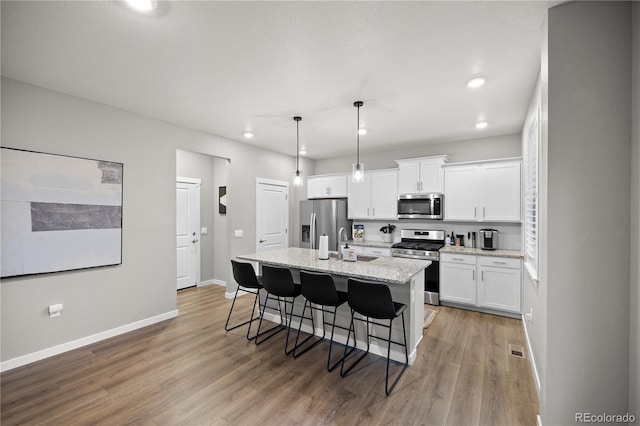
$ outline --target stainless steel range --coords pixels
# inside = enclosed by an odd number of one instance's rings
[[[392,257],[399,257],[429,260],[433,263],[425,270],[425,303],[435,305],[439,305],[439,249],[445,246],[445,231],[441,230],[429,230],[403,229],[400,234],[401,236],[401,242],[397,243],[392,246],[391,253]]]

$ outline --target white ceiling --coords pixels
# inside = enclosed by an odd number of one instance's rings
[[[181,125],[295,156],[295,115],[301,115],[300,141],[313,159],[355,154],[356,109],[352,102],[362,99],[361,120],[370,133],[361,137],[361,152],[387,150],[391,144],[407,146],[520,132],[539,68],[543,21],[547,8],[559,2],[526,1],[468,2],[161,2],[151,15],[137,14],[120,1],[58,2],[2,2],[2,75]],[[488,84],[473,91],[465,83],[476,75],[486,76]],[[485,130],[477,130],[473,125],[482,118],[490,123]],[[247,129],[256,134],[252,140],[242,138]]]

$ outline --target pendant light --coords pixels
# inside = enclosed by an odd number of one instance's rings
[[[303,119],[296,115],[293,119],[296,123],[296,170],[293,174],[293,187],[299,187],[303,185],[303,175],[302,177],[303,172],[299,168],[299,122]]]
[[[363,105],[363,101],[356,101],[353,106],[357,108],[357,125],[356,129],[357,141],[357,151],[356,164],[353,165],[353,172],[352,181],[355,183],[360,183],[364,181],[364,164],[361,164],[359,158],[359,146],[360,126],[359,113],[360,109]]]

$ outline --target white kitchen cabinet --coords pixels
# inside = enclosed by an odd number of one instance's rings
[[[342,198],[347,197],[347,175],[343,174],[338,175],[333,175],[311,176],[307,177],[307,199],[322,198]]]
[[[447,167],[444,171],[445,186],[444,195],[444,220],[454,220],[477,221],[477,215],[478,194],[477,183],[477,167],[473,165],[469,166],[465,166]]]
[[[398,194],[417,193],[443,193],[443,188],[444,176],[442,166],[447,160],[448,156],[437,156],[435,157],[426,157],[410,159],[396,160],[399,166],[398,181]]]
[[[443,253],[440,259],[440,299],[445,302],[449,302],[511,313],[521,313],[522,264],[520,258],[506,258],[487,256],[462,255]]]
[[[472,305],[476,305],[476,280],[475,282],[476,269],[475,262],[469,263],[462,261],[458,262],[454,260],[447,262],[441,258],[440,265],[440,300]],[[457,256],[454,258],[461,258],[464,256]]]
[[[460,221],[517,222],[521,221],[521,161],[498,161],[479,164],[447,165],[444,171],[444,195],[444,220]]]
[[[519,313],[521,312],[521,293],[522,277],[520,260],[516,259],[489,257],[484,258],[478,257],[478,272],[479,278],[477,290],[477,301],[479,306],[485,307],[498,310]]]
[[[347,186],[348,200],[348,215],[349,219],[368,219],[393,220],[397,219],[397,170],[379,170],[365,173],[364,181],[360,183],[354,183],[349,180]]]

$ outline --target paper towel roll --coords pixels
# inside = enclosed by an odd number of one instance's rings
[[[319,239],[319,259],[323,260],[327,260],[329,258],[328,243],[328,236],[324,235],[321,235]]]

